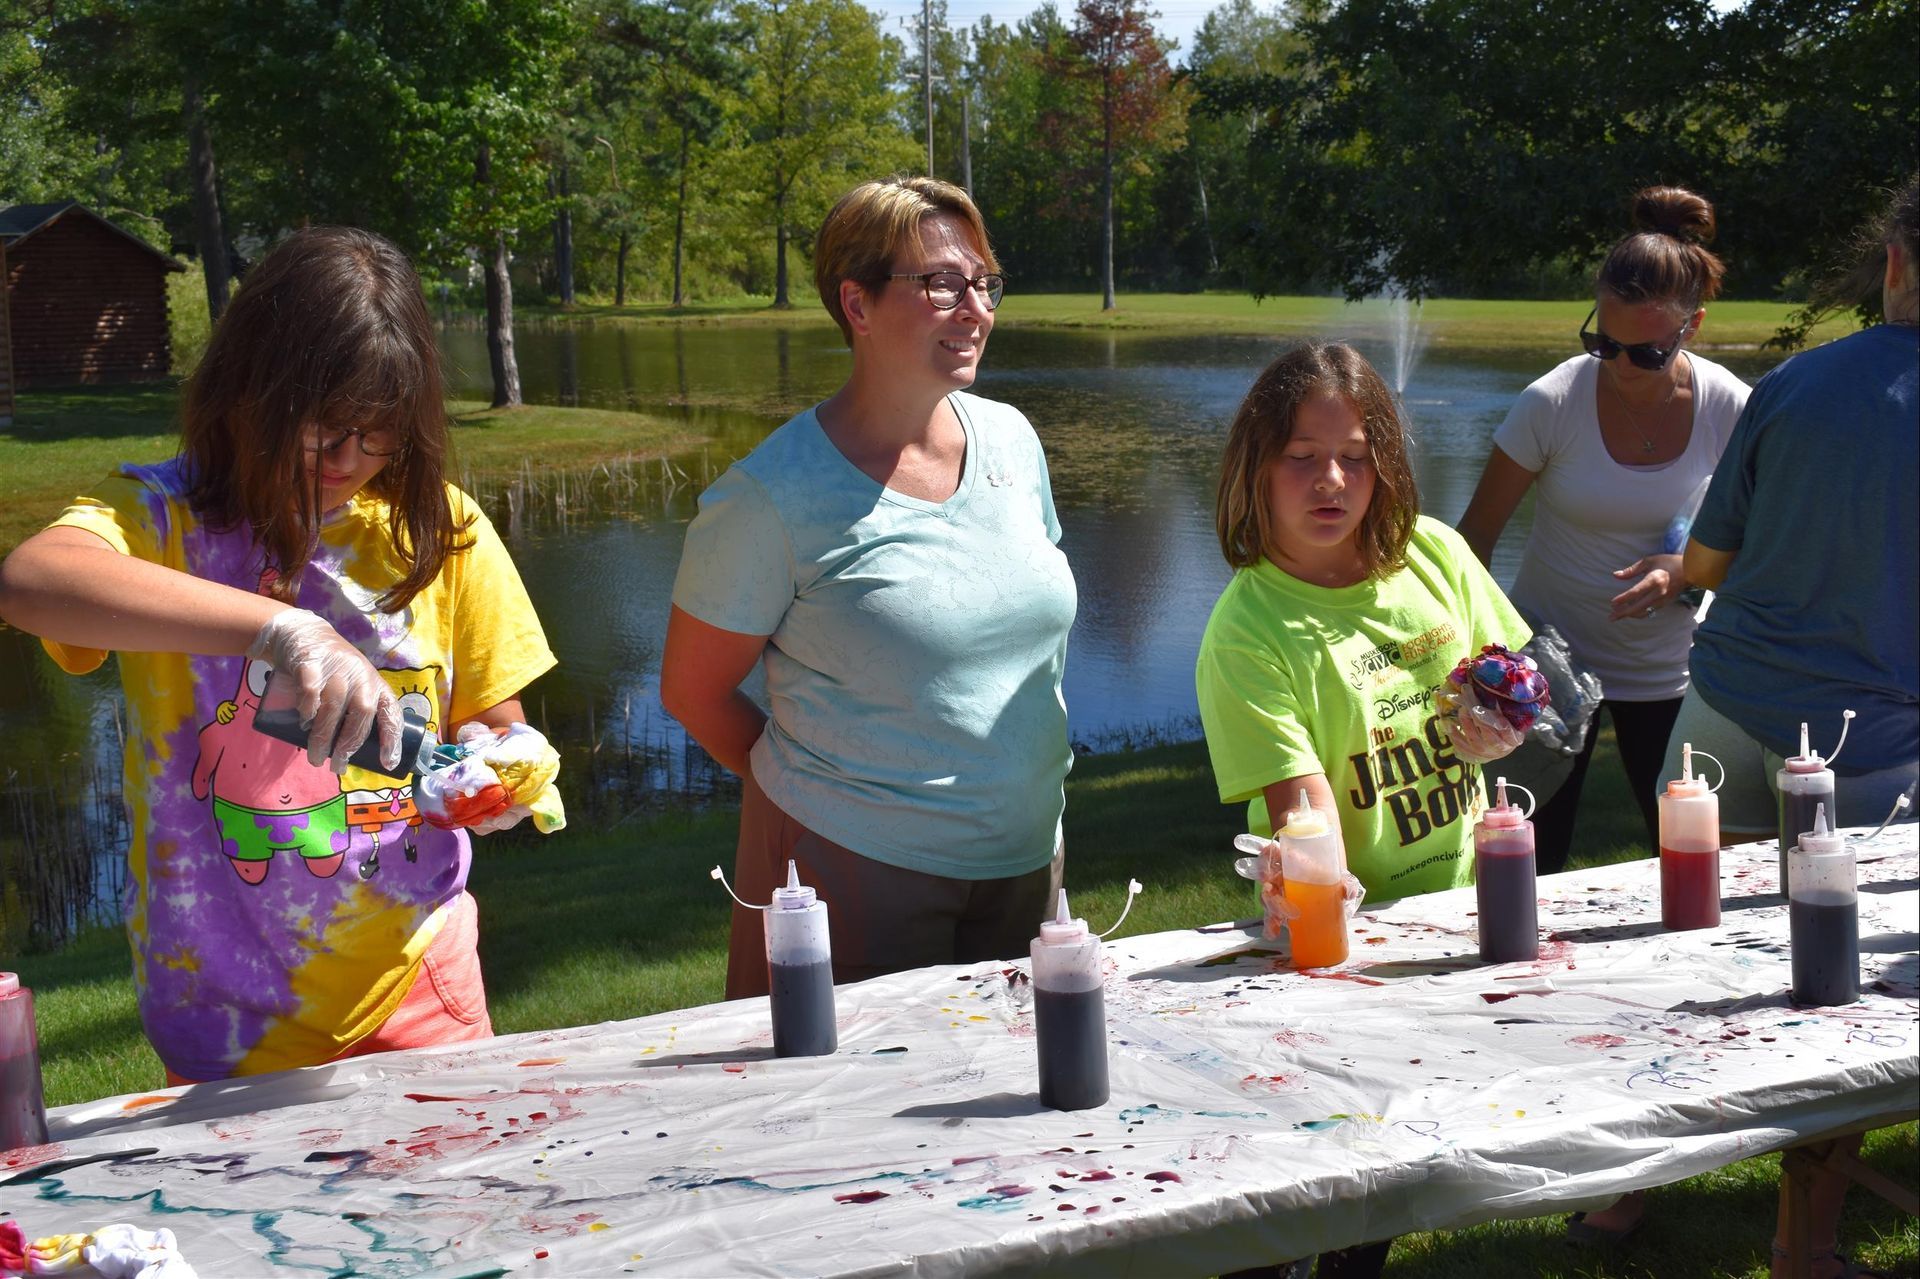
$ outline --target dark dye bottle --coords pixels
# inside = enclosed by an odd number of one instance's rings
[[[1816,808],[1814,828],[1801,834],[1788,860],[1792,987],[1790,994],[1796,1004],[1828,1007],[1853,1003],[1859,997],[1859,940],[1855,854],[1842,835],[1829,829],[1824,808]]]
[[[1085,920],[1071,918],[1064,889],[1059,894],[1056,918],[1043,922],[1030,948],[1035,999],[1035,1019],[1041,1105],[1068,1112],[1105,1105],[1109,1097],[1108,1054],[1100,939],[1089,931]]]
[[[1506,777],[1497,778],[1495,803],[1487,810],[1474,832],[1477,921],[1481,959],[1489,964],[1537,960],[1539,951],[1534,827],[1520,807],[1508,803]]]
[[[764,916],[770,983],[770,1001],[775,1055],[781,1057],[827,1056],[837,1051],[837,1028],[827,908],[812,889],[799,884],[796,863],[790,860],[788,884],[774,891],[773,901]]]

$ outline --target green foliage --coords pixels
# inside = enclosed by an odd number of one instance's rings
[[[1499,292],[1539,264],[1588,262],[1626,230],[1625,204],[1634,189],[1660,181],[1690,185],[1722,203],[1723,242],[1739,288],[1770,292],[1793,267],[1816,267],[1916,160],[1920,83],[1910,71],[1920,51],[1914,0],[1765,2],[1720,14],[1704,0],[1629,5],[1601,21],[1574,0],[1351,0],[1302,25],[1305,46],[1286,73],[1229,77],[1212,84],[1204,109],[1222,119],[1257,112],[1247,184],[1258,196],[1236,264],[1257,290],[1334,284],[1352,298],[1394,288],[1411,294]]]
[[[915,153],[902,128],[899,42],[881,32],[877,17],[853,0],[742,0],[735,9],[747,26],[742,52],[749,74],[731,109],[733,138],[725,156],[732,186],[744,195],[747,217],[774,238],[773,289],[775,307],[791,305],[787,249],[792,238],[807,242],[834,199],[860,179],[914,166]]]

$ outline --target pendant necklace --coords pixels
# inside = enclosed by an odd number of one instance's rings
[[[1609,368],[1608,379],[1622,407],[1628,416],[1630,424],[1642,440],[1641,452],[1645,455],[1655,454],[1656,446],[1651,436],[1642,425],[1639,417],[1618,384],[1617,377]],[[1677,391],[1678,380],[1670,377],[1666,396],[1651,411],[1656,415],[1671,403]]]

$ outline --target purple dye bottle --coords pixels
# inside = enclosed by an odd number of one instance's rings
[[[1792,987],[1791,998],[1800,1005],[1829,1006],[1851,1004],[1859,998],[1859,944],[1855,853],[1839,833],[1829,828],[1824,807],[1816,807],[1813,829],[1801,834],[1788,860]]]
[[[1835,775],[1830,765],[1843,748],[1855,711],[1843,710],[1843,728],[1833,753],[1824,759],[1809,746],[1808,723],[1800,723],[1800,753],[1786,758],[1783,766],[1776,774],[1780,892],[1788,896],[1789,854],[1801,834],[1814,829],[1813,819],[1816,808],[1824,804],[1829,827],[1837,829],[1839,824],[1835,802]]]
[[[1041,1105],[1069,1112],[1105,1105],[1109,1097],[1108,1055],[1100,937],[1090,932],[1085,920],[1070,917],[1065,889],[1059,891],[1056,918],[1040,923],[1040,935],[1030,943]]]
[[[48,1143],[35,1015],[31,991],[12,973],[0,972],[0,1151]]]
[[[1527,962],[1538,958],[1537,887],[1535,856],[1535,828],[1528,818],[1533,808],[1531,791],[1515,782],[1513,788],[1527,792],[1530,806],[1526,812],[1508,802],[1506,777],[1497,778],[1495,801],[1474,829],[1475,879],[1480,956],[1485,963]]]

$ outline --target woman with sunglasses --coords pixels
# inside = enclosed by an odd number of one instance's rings
[[[1668,736],[1687,686],[1694,611],[1676,600],[1687,587],[1668,529],[1699,497],[1747,399],[1748,387],[1729,371],[1685,349],[1719,288],[1724,266],[1705,246],[1714,233],[1714,213],[1707,200],[1685,189],[1655,186],[1634,196],[1635,232],[1614,245],[1597,273],[1595,305],[1580,333],[1585,353],[1569,359],[1525,389],[1493,436],[1493,450],[1458,530],[1484,563],[1528,488],[1538,486],[1534,520],[1510,597],[1531,620],[1557,626],[1578,659],[1599,676],[1630,786],[1644,816],[1650,847],[1657,847],[1656,786]],[[1581,788],[1597,735],[1595,723],[1567,780],[1536,814],[1539,870],[1550,874],[1565,868]]]
[[[834,977],[842,983],[909,968],[1022,954],[1059,881],[1063,784],[1072,760],[1060,684],[1077,591],[1062,552],[1045,457],[1033,429],[1016,409],[969,394],[1004,286],[979,212],[961,189],[927,177],[866,182],[843,196],[822,224],[814,254],[816,288],[852,349],[851,377],[833,396],[793,417],[703,492],[684,544],[662,664],[662,701],[696,741],[744,780],[735,887],[746,901],[767,902],[791,860],[832,911]],[[770,980],[758,913],[734,909],[726,995],[766,994]],[[767,712],[740,687],[764,663]]]

